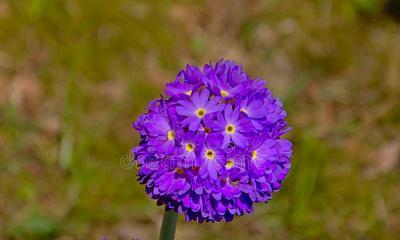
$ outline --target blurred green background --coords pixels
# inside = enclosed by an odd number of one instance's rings
[[[138,136],[130,125],[144,109],[148,101],[158,96],[166,82],[173,80],[177,72],[188,63],[200,65],[223,57],[241,62],[252,77],[258,76],[266,79],[274,94],[281,97],[288,112],[288,120],[294,131],[285,136],[294,142],[293,168],[281,191],[277,193],[269,204],[257,204],[255,214],[236,218],[232,223],[205,224],[187,223],[180,217],[176,239],[397,239],[400,234],[400,45],[399,2],[395,0],[315,0],[305,1],[251,0],[168,1],[90,0],[0,0],[0,239],[102,239],[156,239],[163,210],[146,196],[143,187],[136,182],[136,168],[126,169],[120,165],[120,159],[129,156],[130,148],[138,143]]]

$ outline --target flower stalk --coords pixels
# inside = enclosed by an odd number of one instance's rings
[[[174,238],[176,227],[177,222],[177,218],[178,216],[176,212],[172,210],[165,210],[161,227],[159,240],[173,240]]]

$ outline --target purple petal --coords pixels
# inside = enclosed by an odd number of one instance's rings
[[[237,146],[241,148],[245,148],[248,144],[248,142],[245,136],[238,132],[235,132],[235,133],[230,136],[232,136],[232,140]]]
[[[186,116],[192,116],[194,115],[194,111],[192,109],[184,108],[186,107],[177,106],[176,108],[176,112],[181,115]]]

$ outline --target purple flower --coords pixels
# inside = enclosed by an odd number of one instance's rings
[[[175,137],[176,131],[172,128],[167,119],[163,115],[159,114],[153,114],[149,115],[145,125],[148,133],[149,138],[148,143],[149,146],[153,146],[157,152],[164,153],[168,153],[172,152],[175,148]]]
[[[218,77],[216,71],[212,69],[207,75],[206,84],[211,90],[215,95],[220,96],[227,99],[232,98],[236,96],[246,90],[250,82],[244,81],[240,81],[239,70],[237,66],[231,70],[233,71],[230,76],[222,74]],[[247,76],[243,75],[244,79]],[[227,80],[230,79],[230,81]]]
[[[209,134],[205,139],[205,141],[199,154],[199,160],[201,164],[200,169],[200,176],[203,178],[209,177],[211,180],[215,181],[218,176],[218,171],[221,169],[225,162],[225,157],[224,153],[221,149],[222,140],[222,136],[219,134]]]
[[[233,141],[239,148],[244,148],[248,145],[248,141],[245,134],[252,131],[252,127],[251,126],[250,121],[247,117],[243,117],[239,118],[239,114],[240,112],[238,108],[233,110],[231,105],[229,103],[224,110],[223,114],[218,112],[216,123],[215,123],[217,131],[222,131],[224,138],[223,144],[226,145]]]
[[[181,71],[177,76],[176,80],[170,83],[167,83],[166,86],[165,92],[168,96],[173,97],[187,96],[191,96],[193,91],[196,90],[197,86],[198,86],[197,82],[199,81],[184,77],[186,75],[185,71]]]
[[[202,134],[195,134],[192,132],[188,132],[181,137],[180,146],[178,150],[178,154],[177,155],[179,160],[178,165],[179,167],[186,168],[194,166],[200,166],[196,163],[197,159],[197,155],[198,155],[203,143],[202,142],[203,137]]]
[[[185,215],[186,220],[199,222],[232,221],[232,217],[252,213],[254,203],[270,201],[273,192],[278,191],[290,168],[290,160],[292,153],[292,146],[289,141],[281,138],[289,129],[281,102],[266,88],[264,80],[253,80],[242,70],[242,66],[232,61],[221,60],[214,64],[206,64],[201,71],[198,67],[189,65],[177,75],[176,79],[167,85],[165,91],[166,95],[149,103],[147,112],[141,115],[132,125],[140,133],[141,142],[132,151],[138,164],[138,181],[145,186],[146,193],[160,205]]]
[[[251,143],[249,148],[249,152],[251,156],[250,166],[250,170],[252,171],[254,175],[263,175],[268,168],[271,167],[271,163],[277,154],[277,150],[274,147],[276,140],[274,139],[265,139],[262,137],[254,137],[251,139]]]
[[[176,110],[179,115],[184,116],[184,120],[182,122],[182,126],[189,126],[189,130],[194,131],[198,130],[201,120],[208,115],[222,110],[224,108],[224,104],[218,104],[220,98],[218,97],[209,98],[211,93],[205,88],[201,93],[195,92],[190,100],[184,100],[178,101],[179,106],[176,107]]]

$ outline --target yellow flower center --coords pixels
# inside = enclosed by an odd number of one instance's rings
[[[251,158],[254,159],[257,157],[257,153],[254,149],[251,154]]]
[[[234,166],[234,162],[233,159],[229,159],[226,164],[225,167],[228,169],[232,168]]]
[[[194,150],[194,145],[190,143],[187,143],[185,146],[186,151],[191,152]]]
[[[220,90],[220,92],[221,96],[225,97],[229,95],[229,93],[228,92],[224,90]]]
[[[170,129],[167,133],[167,136],[168,140],[174,140],[174,136],[175,136],[174,132],[171,130]]]
[[[206,110],[204,108],[200,108],[196,110],[196,115],[200,118],[201,118],[206,114]]]
[[[226,132],[229,134],[233,134],[235,131],[235,126],[231,124],[228,124],[226,127]]]
[[[192,90],[188,90],[190,91],[185,92],[186,95],[191,96],[192,92]]]
[[[208,149],[205,153],[206,158],[210,160],[213,160],[215,156],[214,150],[213,152],[211,149]]]

